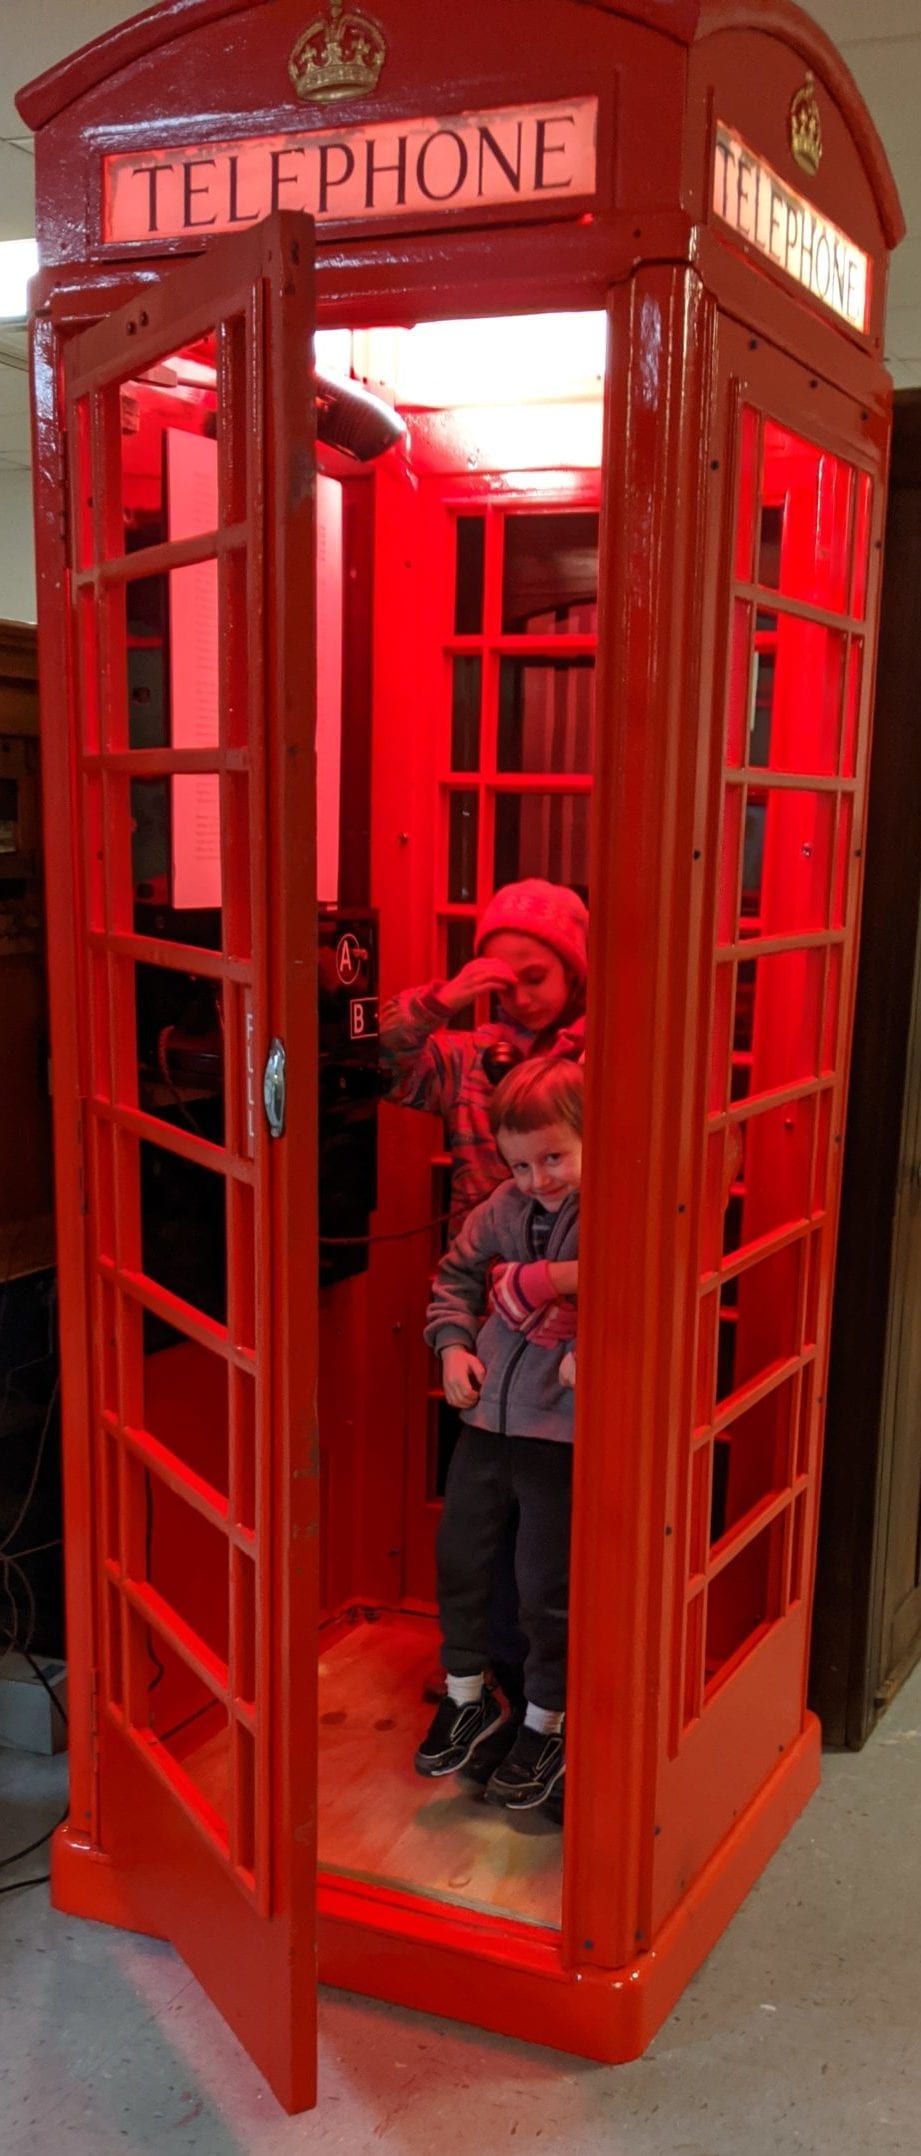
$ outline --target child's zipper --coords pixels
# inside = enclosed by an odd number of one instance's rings
[[[507,1435],[506,1421],[508,1398],[512,1377],[526,1349],[528,1343],[526,1338],[521,1340],[507,1363],[502,1382],[499,1401],[499,1435]]]
[[[499,1435],[507,1435],[506,1422],[508,1399],[512,1379],[528,1344],[526,1336],[513,1352],[506,1366],[500,1390],[499,1403]],[[558,1217],[554,1222],[547,1248],[548,1254],[552,1243],[565,1240],[565,1235],[560,1233],[562,1223]],[[532,1259],[534,1255],[531,1227],[536,1201],[532,1201],[531,1211],[525,1229],[525,1234]]]

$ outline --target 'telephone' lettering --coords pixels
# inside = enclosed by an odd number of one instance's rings
[[[595,194],[597,99],[589,98],[543,106],[313,133],[304,131],[234,143],[185,145],[139,154],[118,152],[105,158],[104,239],[120,243],[223,231],[254,222],[281,206],[305,210],[319,222],[381,219],[551,199],[584,199]]]
[[[719,124],[716,134],[712,199],[715,215],[783,270],[810,294],[860,331],[867,328],[869,293],[869,258],[803,198],[793,191],[730,130]]]

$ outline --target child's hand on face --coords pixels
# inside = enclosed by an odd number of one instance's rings
[[[486,1374],[484,1365],[472,1351],[460,1344],[453,1344],[442,1351],[442,1371],[444,1392],[448,1404],[457,1409],[466,1409],[476,1404],[480,1388]]]
[[[569,1349],[562,1359],[559,1368],[559,1377],[561,1384],[574,1389],[576,1382],[576,1359],[575,1350]]]
[[[501,961],[484,957],[469,962],[451,979],[444,984],[440,992],[442,1003],[452,1014],[466,1007],[478,997],[488,992],[500,992],[516,986],[516,976],[512,968]]]

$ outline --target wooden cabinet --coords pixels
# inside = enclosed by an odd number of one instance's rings
[[[5,1281],[51,1265],[54,1257],[52,1173],[45,973],[44,905],[42,892],[36,631],[31,625],[0,623],[0,1280]]]
[[[921,612],[921,391],[896,396],[867,844],[866,879],[831,1358],[811,1678],[811,1703],[821,1717],[826,1744],[862,1746],[880,1712],[921,1654],[921,667],[917,623]]]

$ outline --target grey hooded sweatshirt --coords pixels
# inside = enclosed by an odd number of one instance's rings
[[[537,1255],[530,1230],[539,1206],[507,1180],[470,1213],[439,1265],[426,1318],[425,1340],[436,1353],[455,1343],[475,1351],[487,1371],[476,1406],[462,1411],[462,1419],[472,1426],[503,1435],[572,1442],[574,1414],[574,1392],[559,1382],[559,1367],[564,1348],[537,1346],[494,1313],[486,1317],[488,1269],[494,1259],[524,1263]],[[579,1195],[571,1193],[554,1216],[548,1243],[539,1253],[547,1261],[569,1260],[579,1256]]]

